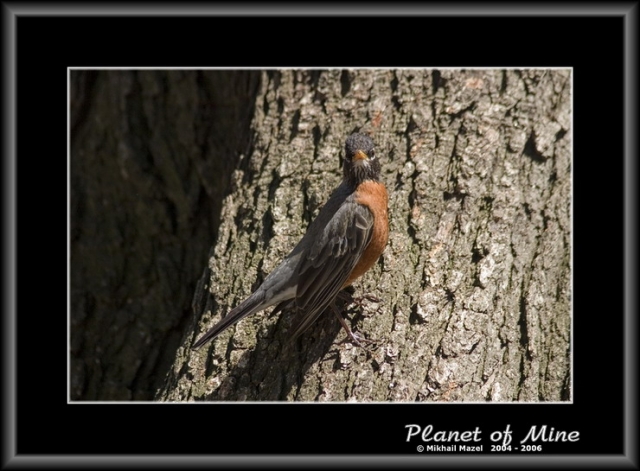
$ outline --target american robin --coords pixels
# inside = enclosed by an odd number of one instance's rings
[[[341,290],[349,286],[359,277],[372,267],[384,250],[388,239],[388,196],[386,188],[380,180],[380,164],[375,154],[373,141],[366,135],[355,133],[346,139],[342,182],[333,192],[328,200],[295,248],[249,297],[231,311],[192,346],[197,349],[243,318],[278,303],[274,312],[289,308],[296,308],[297,318],[292,329],[292,338],[296,337],[306,330],[328,306],[332,306]],[[340,314],[335,311],[348,336],[359,343]]]

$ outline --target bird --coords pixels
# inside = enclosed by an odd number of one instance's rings
[[[306,233],[294,248],[251,295],[230,311],[215,325],[193,344],[192,349],[196,350],[242,319],[277,304],[274,313],[292,308],[297,312],[289,335],[294,340],[317,320],[327,307],[331,306],[350,338],[360,345],[343,318],[336,309],[335,302],[342,290],[348,287],[374,265],[382,254],[387,244],[389,235],[388,204],[388,192],[380,178],[381,164],[375,153],[373,140],[367,135],[357,132],[348,136],[345,142],[345,157],[343,163],[343,178],[307,229]]]

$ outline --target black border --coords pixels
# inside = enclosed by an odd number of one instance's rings
[[[625,292],[626,325],[623,325],[623,267],[629,284],[632,257],[622,266],[620,219],[626,218],[627,244],[634,227],[630,218],[631,150],[635,149],[630,124],[634,117],[635,67],[629,24],[635,25],[636,9],[604,6],[590,16],[575,6],[570,17],[548,10],[549,16],[526,16],[515,7],[511,16],[478,16],[430,17],[441,12],[425,9],[421,15],[403,18],[369,12],[366,18],[229,17],[220,12],[198,17],[104,17],[84,6],[87,17],[57,16],[51,11],[72,15],[74,7],[46,6],[48,11],[3,4],[5,104],[14,104],[17,83],[17,141],[20,160],[12,148],[16,108],[5,108],[5,205],[6,227],[13,228],[12,162],[18,166],[18,239],[20,247],[17,300],[12,296],[15,265],[5,263],[6,289],[4,398],[5,436],[3,464],[15,467],[61,465],[68,467],[107,464],[200,466],[210,464],[301,466],[306,465],[426,466],[443,465],[504,467],[516,465],[601,466],[616,467],[638,462],[635,450],[629,446],[636,431],[635,412],[634,321],[629,315],[636,304],[630,289]],[[60,322],[62,300],[43,302],[33,295],[33,283],[46,283],[67,264],[60,253],[46,248],[66,246],[64,216],[52,227],[44,217],[50,207],[67,207],[62,182],[66,180],[63,151],[66,145],[66,91],[66,66],[341,66],[500,67],[507,66],[574,67],[574,159],[575,218],[574,251],[575,325],[574,404],[530,404],[266,405],[222,404],[215,405],[127,404],[82,405],[66,403],[66,376],[56,361],[66,334]],[[575,446],[558,447],[556,452],[573,456],[431,456],[415,454],[415,443],[406,444],[404,424],[417,423],[447,430],[481,428],[486,435],[510,422],[514,431],[547,421],[550,427],[581,430],[582,440]],[[249,27],[262,46],[246,50],[228,46],[227,28],[230,24],[241,36]],[[354,29],[367,36],[366,48],[353,47],[339,35],[352,36]],[[12,317],[20,312],[17,382]],[[5,232],[5,261],[13,261],[14,231]],[[608,302],[605,312],[595,311],[589,293]],[[623,153],[620,131],[625,125],[626,172],[617,156]],[[285,45],[302,41],[309,46],[305,55]],[[399,53],[392,58],[381,52],[391,40]],[[324,34],[336,36],[334,49],[327,53]],[[403,22],[403,37],[395,36],[395,21]],[[625,65],[627,88],[623,90],[621,65]],[[59,435],[64,429],[66,449],[59,446]],[[516,40],[519,55],[507,54]],[[625,371],[626,391],[618,387]],[[167,452],[194,456],[162,457]],[[598,366],[603,357],[610,359],[605,368]],[[141,30],[152,40],[139,41]],[[376,453],[400,453],[395,456],[380,457]],[[19,422],[15,416],[16,384]],[[283,453],[310,453],[286,457]],[[621,434],[624,413],[626,434]],[[109,434],[114,426],[119,436]],[[628,198],[623,208],[620,197]]]

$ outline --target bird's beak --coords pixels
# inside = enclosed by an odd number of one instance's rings
[[[358,150],[354,155],[352,159],[354,161],[358,161],[365,160],[368,158],[366,154],[361,150]]]

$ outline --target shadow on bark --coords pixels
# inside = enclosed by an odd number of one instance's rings
[[[187,325],[193,318],[191,307],[194,291],[212,242],[216,239],[223,199],[229,190],[231,176],[241,156],[251,151],[251,121],[260,84],[260,74],[254,71],[114,70],[73,70],[70,75],[70,199],[71,295],[70,396],[72,400],[150,400],[161,385],[183,339]]]
[[[329,308],[309,330],[293,341],[287,338],[291,318],[295,314],[291,311],[284,311],[276,315],[283,316],[268,331],[267,335],[261,336],[255,347],[243,353],[238,362],[229,372],[217,390],[209,396],[194,399],[208,401],[228,400],[273,401],[286,401],[289,396],[295,398],[309,368],[322,358],[326,361],[333,359],[325,356],[340,336],[342,328]],[[252,395],[239,399],[234,392],[238,390],[252,390]],[[260,353],[266,350],[275,353],[276,362]],[[207,374],[211,375],[214,369],[210,358],[207,362]],[[334,369],[340,368],[336,357],[335,359]]]

